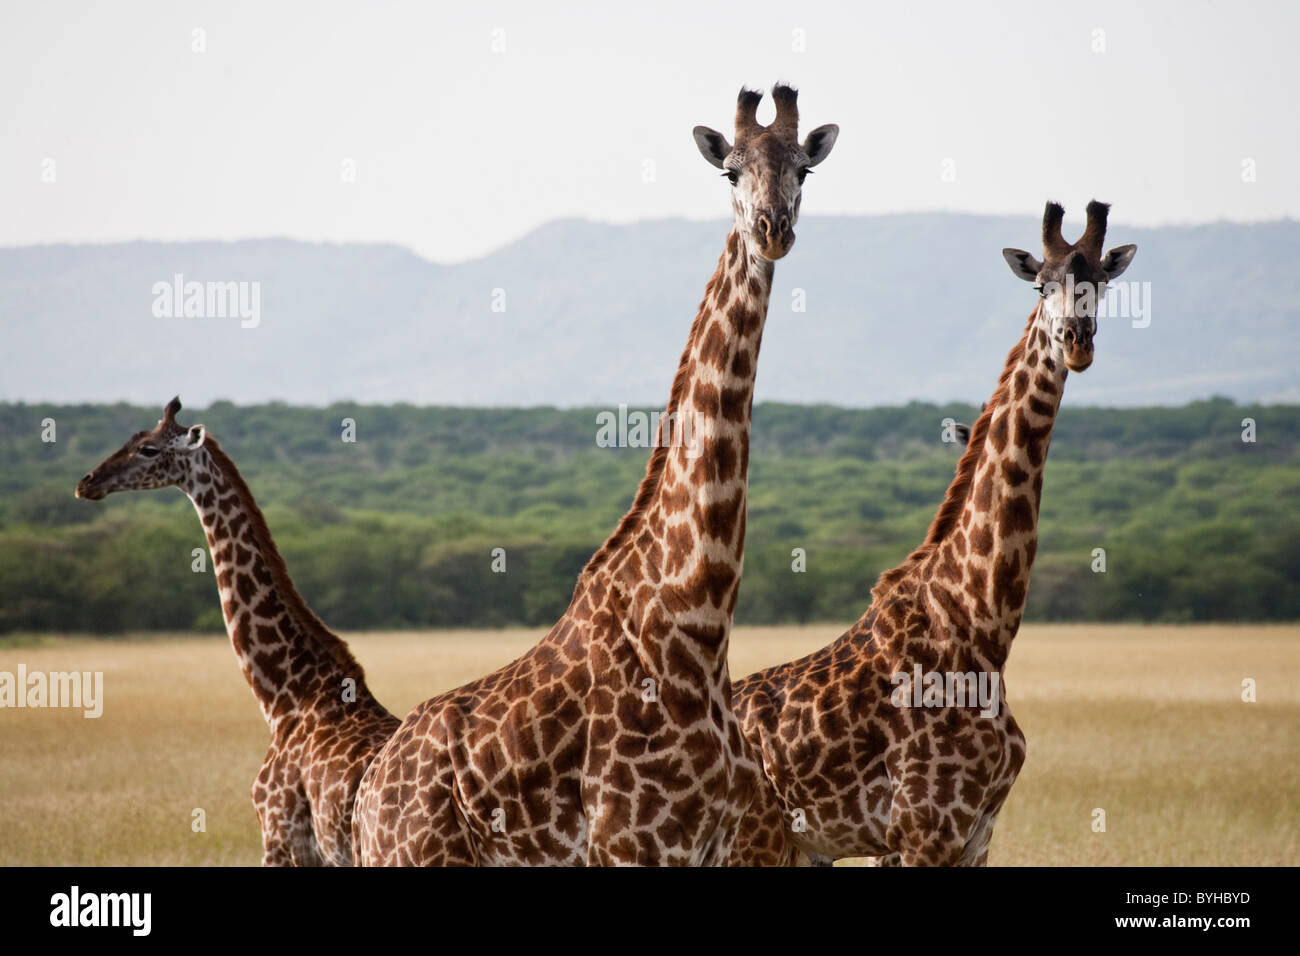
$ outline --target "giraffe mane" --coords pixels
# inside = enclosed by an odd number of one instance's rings
[[[203,445],[242,501],[248,515],[253,534],[282,603],[306,635],[315,642],[344,673],[355,678],[360,683],[364,678],[364,672],[345,642],[330,630],[311,609],[293,583],[285,563],[277,548],[264,516],[242,475],[232,460],[209,433]]]
[[[1025,354],[1027,338],[1039,311],[1037,304],[1030,315],[1021,338],[1008,354],[995,391],[971,429],[967,446],[958,463],[955,474],[923,541],[900,565],[881,574],[871,592],[873,608],[878,606],[925,560],[933,553],[957,525],[971,490],[993,415],[1009,398],[1013,371]]]

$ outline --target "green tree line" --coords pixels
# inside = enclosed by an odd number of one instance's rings
[[[644,471],[647,449],[597,447],[597,409],[488,409],[338,404],[323,408],[218,403],[179,418],[205,424],[239,466],[264,511],[298,588],[327,623],[339,629],[548,625],[566,608],[577,573],[627,508]],[[1064,408],[1059,416],[1044,483],[1039,546],[1026,615],[1039,620],[1300,620],[1300,407],[1241,405],[1215,398],[1177,408]],[[206,545],[194,510],[179,490],[121,493],[95,504],[72,498],[76,481],[133,433],[157,421],[158,408],[0,404],[0,632],[220,629],[221,621],[210,561],[204,574],[192,571],[192,550]],[[755,408],[746,565],[737,619],[744,623],[847,621],[863,613],[876,575],[899,562],[922,537],[952,475],[959,449],[942,441],[944,418],[973,422],[975,406],[918,404],[872,409],[764,404]],[[492,553],[505,550],[506,573],[493,572]],[[355,421],[355,442],[342,441],[344,418]]]

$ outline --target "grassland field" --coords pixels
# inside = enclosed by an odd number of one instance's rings
[[[1028,760],[997,825],[990,865],[1294,865],[1300,862],[1300,626],[1224,626],[1025,625],[1016,641],[1005,678],[1011,708],[1028,737]],[[70,709],[0,709],[0,865],[257,865],[261,838],[248,792],[266,751],[267,730],[224,636],[175,634],[106,639],[47,635],[6,638],[0,645],[0,671],[104,671],[104,713],[96,720]],[[420,701],[508,662],[541,637],[538,629],[347,633],[375,694],[399,717]],[[843,628],[831,624],[799,627],[740,627],[734,632],[731,661],[736,676],[807,653],[836,637]],[[1256,702],[1242,701],[1244,678],[1256,681]],[[192,831],[195,808],[204,810],[206,831]],[[1094,809],[1105,810],[1105,832],[1094,832]]]

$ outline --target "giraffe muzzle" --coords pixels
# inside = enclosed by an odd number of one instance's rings
[[[772,262],[787,255],[794,243],[795,235],[788,215],[777,215],[770,213],[764,213],[759,215],[755,224],[755,235],[760,255]]]
[[[100,488],[96,487],[94,474],[91,473],[84,476],[78,484],[74,493],[75,497],[85,500],[101,500],[106,497],[107,493]]]
[[[1067,369],[1072,372],[1083,372],[1092,364],[1094,357],[1093,337],[1091,333],[1071,329],[1067,329],[1064,336],[1064,360]]]

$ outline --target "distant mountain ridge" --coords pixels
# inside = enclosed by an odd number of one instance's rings
[[[393,245],[310,243],[276,239],[219,242],[50,245],[0,249],[0,401],[160,403],[178,391],[193,406],[224,398],[240,404],[269,401],[321,405],[340,400],[483,406],[655,406],[664,402],[690,323],[723,245],[727,223],[662,220],[621,226],[563,219],[546,225],[485,257],[454,265],[435,264]],[[1029,285],[1013,277],[999,254],[1004,245],[1037,249],[1038,219],[940,213],[860,217],[806,217],[792,255],[778,263],[758,378],[757,401],[872,406],[918,401],[979,401],[988,395],[1035,299]],[[1111,406],[1172,405],[1217,394],[1245,402],[1300,402],[1300,222],[1129,228],[1120,219],[1110,229],[1108,245],[1137,242],[1139,252],[1124,280],[1143,284],[1151,324],[1137,329],[1127,317],[1101,319],[1095,366],[1067,383],[1067,403]],[[155,316],[153,288],[180,275],[188,282],[259,283],[260,321],[245,329],[238,318]]]

